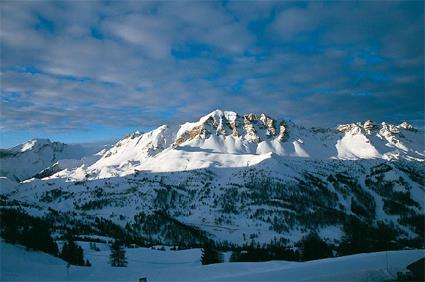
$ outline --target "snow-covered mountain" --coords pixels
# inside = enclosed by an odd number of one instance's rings
[[[51,173],[59,171],[65,168],[77,167],[84,163],[92,163],[99,159],[103,153],[102,149],[105,145],[101,144],[71,145],[58,142],[53,142],[48,139],[34,139],[9,149],[0,149],[0,176],[8,177],[12,181],[21,181],[35,176],[40,173],[46,175],[50,171]]]
[[[60,223],[94,226],[92,232],[109,232],[99,226],[99,217],[110,220],[132,234],[136,234],[149,241],[174,244],[199,242],[197,230],[213,240],[242,244],[254,241],[264,243],[283,238],[295,243],[306,233],[313,231],[331,243],[338,244],[346,234],[347,223],[355,219],[371,228],[386,226],[399,241],[416,240],[423,242],[423,218],[425,214],[425,167],[424,132],[415,129],[405,122],[399,125],[375,124],[370,121],[341,125],[333,129],[306,128],[289,121],[277,121],[264,114],[239,115],[233,112],[217,110],[195,121],[178,126],[163,125],[150,132],[130,134],[100,154],[98,160],[66,168],[51,169],[39,174],[39,179],[29,179],[15,185],[6,182],[9,188],[2,191],[2,206],[20,206],[33,214],[51,215]],[[19,146],[20,154],[35,150],[33,146]],[[16,158],[17,165],[28,165],[27,161]],[[37,174],[44,168],[40,165],[32,171]],[[53,160],[43,167],[52,166]]]
[[[196,122],[189,122],[179,126],[173,126],[163,125],[152,131],[144,134],[137,132],[129,135],[118,142],[102,155],[98,161],[91,165],[72,170],[63,171],[54,177],[65,177],[81,180],[88,177],[89,179],[128,175],[137,171],[152,171],[156,172],[177,171],[205,168],[212,166],[223,167],[241,167],[254,165],[270,157],[274,154],[278,156],[327,160],[332,159],[350,160],[371,159],[397,160],[401,159],[425,161],[424,133],[416,130],[412,126],[405,122],[397,126],[384,123],[380,124],[375,124],[371,121],[340,125],[335,129],[307,128],[295,124],[289,121],[277,121],[264,114],[257,115],[253,114],[240,115],[234,112],[217,110],[205,116]]]

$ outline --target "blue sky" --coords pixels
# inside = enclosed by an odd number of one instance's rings
[[[249,112],[266,113],[273,117],[290,119],[307,126],[334,126],[339,123],[368,120],[398,123],[406,120],[418,127],[424,128],[424,7],[422,1],[340,1],[336,2],[230,1],[160,1],[156,2],[126,1],[2,1],[0,30],[1,62],[0,147],[10,147],[33,137],[45,137],[66,142],[82,142],[117,138],[137,129],[144,131],[163,124],[197,120],[201,116],[217,108],[245,113]]]

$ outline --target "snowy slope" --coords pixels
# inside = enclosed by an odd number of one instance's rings
[[[423,183],[425,169],[422,163],[409,161],[361,160],[317,160],[283,157],[274,154],[255,155],[257,164],[246,165],[242,162],[253,161],[250,155],[237,155],[237,163],[229,164],[227,159],[225,167],[213,166],[197,169],[175,171],[173,166],[167,167],[168,159],[163,159],[162,173],[143,170],[129,175],[109,178],[77,180],[64,178],[36,179],[25,181],[14,189],[5,191],[2,195],[13,204],[18,201],[30,207],[29,213],[48,214],[49,209],[64,213],[70,213],[89,222],[92,217],[101,216],[124,226],[128,223],[141,226],[148,221],[138,222],[136,218],[142,213],[154,221],[158,210],[166,211],[170,217],[187,225],[194,226],[207,232],[208,236],[218,241],[228,241],[239,245],[253,241],[267,243],[276,238],[285,238],[294,244],[310,231],[317,232],[330,243],[338,242],[343,234],[341,217],[356,216],[372,225],[380,221],[397,228],[400,238],[416,238],[418,231],[406,221],[399,220],[406,215],[419,216],[425,214],[425,189]],[[173,149],[178,155],[181,167],[188,165],[199,167],[198,162],[186,163],[185,154],[198,154],[199,162],[218,161],[227,155],[218,153],[182,152]],[[174,239],[160,232],[148,235],[163,242],[172,243]],[[143,227],[138,233],[145,234]]]
[[[2,194],[10,193],[14,191],[15,191],[15,188],[19,185],[15,182],[10,180],[9,178],[5,177],[0,177],[0,190]]]
[[[119,141],[103,154],[101,158],[87,169],[89,171],[93,170],[98,171],[102,174],[102,170],[104,169],[108,170],[109,168],[118,171],[124,170],[129,167],[134,167],[146,160],[154,156],[172,144],[174,136],[171,127],[164,125],[152,131],[144,134],[136,132]]]
[[[96,243],[100,249],[99,253],[89,249],[87,242],[78,242],[83,246],[85,255],[92,262],[92,267],[85,267],[71,266],[68,277],[70,281],[136,281],[142,277],[147,277],[148,281],[295,281],[382,281],[388,279],[394,279],[397,271],[405,271],[405,267],[425,255],[424,250],[406,250],[364,254],[305,262],[296,262],[276,261],[252,263],[225,263],[202,266],[200,262],[200,249],[195,249],[179,251],[161,251],[143,248],[126,249],[128,266],[123,268],[111,268],[108,263],[109,249],[106,244]],[[23,247],[12,245],[1,241],[1,262],[0,277],[2,281],[65,281],[67,277],[66,265],[64,261],[46,254],[38,252],[26,251]],[[386,255],[388,259],[388,272],[386,262]]]
[[[128,175],[141,170],[156,172],[189,170],[213,166],[220,167],[229,167],[253,165],[266,158],[270,158],[270,153],[286,157],[307,158],[317,160],[339,159],[346,160],[371,159],[397,160],[402,159],[425,161],[424,133],[416,130],[406,123],[396,126],[383,123],[375,125],[372,121],[342,125],[334,129],[305,128],[288,121],[277,121],[264,114],[259,115],[253,114],[240,115],[235,112],[216,110],[194,122],[187,122],[178,127],[164,125],[150,132],[143,134],[136,132],[119,141],[96,162],[90,166],[79,167],[78,169],[62,171],[54,177],[71,178],[69,179],[100,178]]]
[[[100,144],[70,145],[58,142],[53,142],[48,139],[34,139],[25,143],[9,149],[1,149],[0,154],[0,176],[4,176],[14,181],[21,181],[32,177],[55,164],[57,171],[67,168],[77,167],[85,163],[92,163],[98,160],[103,153],[102,148],[106,145]]]
[[[382,223],[393,228],[398,240],[423,238],[419,219],[425,215],[425,177],[423,132],[413,129],[406,122],[398,126],[368,122],[341,125],[334,129],[305,128],[288,121],[277,121],[265,115],[243,114],[217,110],[194,122],[189,122],[177,127],[164,125],[150,132],[130,134],[97,156],[98,160],[63,169],[60,164],[51,166],[37,179],[30,179],[14,184],[1,178],[1,197],[3,206],[21,207],[31,214],[48,215],[55,210],[58,217],[71,217],[91,225],[95,217],[103,217],[123,227],[134,226],[134,232],[152,241],[172,244],[178,240],[177,236],[187,237],[189,226],[206,232],[205,236],[220,242],[226,241],[240,245],[252,242],[268,243],[275,239],[287,239],[292,245],[310,232],[316,232],[328,242],[337,245],[344,234],[343,225],[352,216],[372,227]],[[16,148],[16,165],[39,172],[36,161],[34,169],[23,156],[33,156],[43,148],[50,152],[55,145],[40,146],[34,141]],[[190,245],[200,238],[191,238]],[[176,221],[186,227],[176,226]]]

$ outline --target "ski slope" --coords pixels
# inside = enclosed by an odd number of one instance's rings
[[[167,250],[163,251],[145,248],[136,248],[126,249],[128,267],[115,268],[108,265],[109,248],[106,244],[96,243],[100,251],[89,250],[87,242],[78,242],[83,246],[85,255],[92,263],[92,267],[83,267],[71,266],[67,275],[66,262],[41,252],[26,251],[24,247],[8,244],[1,240],[1,281],[67,281],[132,281],[137,281],[142,277],[147,277],[148,281],[295,281],[382,281],[386,279],[393,279],[398,271],[404,271],[406,266],[425,255],[425,250],[405,250],[363,254],[305,262],[297,262],[277,261],[250,263],[225,263],[202,266],[200,262],[201,249],[194,249],[175,251]],[[388,258],[388,272],[386,256]]]

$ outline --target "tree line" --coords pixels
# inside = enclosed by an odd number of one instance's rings
[[[406,247],[417,248],[424,248],[424,243],[421,238],[411,239],[401,239],[397,238],[398,232],[394,226],[379,222],[374,225],[365,223],[354,216],[346,218],[343,227],[344,234],[338,244],[331,244],[325,241],[314,231],[307,234],[293,246],[288,245],[288,240],[275,240],[267,244],[261,244],[253,241],[249,244],[239,246],[226,243],[215,243],[211,241],[203,245],[201,260],[202,264],[209,264],[222,262],[222,257],[220,254],[224,251],[232,251],[230,262],[253,262],[274,260],[303,261],[313,260],[338,256],[342,256],[365,252],[374,252],[390,250],[398,250]]]
[[[424,244],[422,238],[412,239],[401,239],[396,236],[400,233],[394,226],[379,222],[374,224],[361,220],[354,215],[346,218],[343,224],[344,235],[337,244],[331,244],[325,241],[315,232],[311,232],[305,236],[293,246],[289,245],[287,240],[275,240],[267,244],[262,245],[253,241],[249,244],[241,246],[211,241],[205,238],[203,244],[201,260],[203,264],[217,263],[223,260],[221,253],[225,251],[232,251],[230,261],[259,261],[276,260],[303,261],[358,253],[400,249],[404,247],[423,248]],[[52,236],[52,231],[56,230],[52,220],[48,218],[34,217],[19,209],[0,209],[0,234],[6,242],[23,245],[30,249],[42,251],[61,258],[73,265],[90,266],[90,262],[84,258],[83,249],[76,243],[74,234],[79,234],[77,229],[73,228],[68,230],[62,238],[64,243],[60,249]],[[94,222],[104,229],[114,230],[115,240],[110,246],[111,250],[110,261],[111,266],[127,266],[124,246],[133,243],[132,236],[126,235],[127,228],[122,229],[108,221],[99,219]]]
[[[15,209],[0,209],[0,235],[6,242],[14,244],[20,244],[31,250],[36,250],[44,252],[60,258],[73,265],[86,266],[90,266],[91,265],[89,261],[84,259],[83,249],[75,243],[72,234],[68,232],[61,251],[52,236],[53,224],[49,219],[32,216],[21,210]]]

